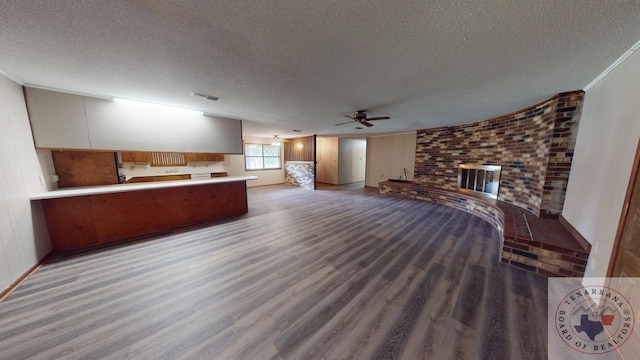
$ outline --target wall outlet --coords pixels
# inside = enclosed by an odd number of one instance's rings
[[[44,176],[39,176],[39,180],[41,185],[44,185],[45,183],[45,181]]]

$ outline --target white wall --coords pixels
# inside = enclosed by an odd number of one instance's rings
[[[49,190],[47,186],[54,187],[47,183],[53,168],[50,151],[35,151],[31,130],[21,86],[0,75],[0,159],[1,168],[0,173],[0,291],[5,289],[51,251],[48,233],[41,202],[31,202],[28,196]],[[41,175],[45,184],[41,184],[40,179]]]
[[[390,178],[399,178],[403,171],[403,167],[407,169],[407,180],[413,180],[415,165],[416,137],[416,132],[372,137],[367,138],[367,154],[366,175],[365,186],[377,187],[379,182],[384,181]]]
[[[244,155],[233,155],[225,154],[225,159],[224,166],[229,176],[237,176],[248,175],[257,176],[258,180],[247,181],[247,187],[261,186],[265,185],[282,184],[284,183],[284,171],[283,150],[281,146],[281,162],[282,168],[275,170],[268,170],[246,171],[244,161]],[[271,144],[271,139],[259,138],[244,138],[244,143],[267,144]]]
[[[571,224],[593,245],[585,274],[586,278],[606,276],[615,237],[632,168],[634,157],[640,136],[640,116],[638,104],[640,97],[640,55],[637,51],[586,92],[580,122],[576,146],[562,215]]]

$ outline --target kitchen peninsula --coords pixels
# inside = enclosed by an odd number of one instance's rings
[[[248,212],[247,200],[246,181],[258,179],[254,176],[231,176],[200,180],[184,180],[126,184],[59,189],[32,196],[31,201],[42,201],[45,212],[53,250],[58,251],[73,250],[160,232],[168,231],[181,227],[244,214]]]

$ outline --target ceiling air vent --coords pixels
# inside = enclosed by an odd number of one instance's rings
[[[195,92],[191,94],[192,96],[205,98],[205,99],[213,101],[217,101],[221,98],[215,96],[203,94],[197,93],[196,94]]]

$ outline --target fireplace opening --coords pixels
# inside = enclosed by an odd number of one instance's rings
[[[501,166],[495,165],[469,164],[459,164],[458,181],[458,189],[464,192],[470,192],[481,193],[492,198],[496,199],[498,194]]]

